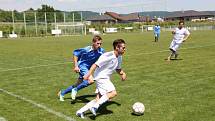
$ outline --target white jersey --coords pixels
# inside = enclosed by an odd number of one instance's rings
[[[185,28],[180,28],[182,29],[176,28],[175,31],[175,33],[173,37],[173,41],[175,41],[177,43],[182,43],[183,41],[183,37],[184,39],[185,35],[189,35],[191,33]]]
[[[96,69],[94,73],[94,80],[103,79],[110,79],[111,74],[117,69],[121,69],[122,57],[122,56],[115,57],[117,56],[114,53],[114,51],[109,51],[111,52],[107,52],[100,56],[96,63],[95,63],[98,67]]]

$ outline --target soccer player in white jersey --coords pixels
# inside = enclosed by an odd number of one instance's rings
[[[76,115],[82,118],[84,118],[84,112],[88,110],[89,109],[96,117],[96,112],[99,107],[103,104],[117,95],[116,89],[110,79],[110,77],[115,70],[121,77],[121,78],[123,82],[126,78],[126,73],[121,69],[122,57],[125,51],[125,41],[122,39],[117,39],[113,42],[113,46],[114,50],[109,52],[107,52],[100,56],[98,60],[92,65],[89,71],[84,77],[84,79],[87,79],[93,76],[91,75],[94,74],[93,77],[96,82],[96,92],[97,94],[96,99],[93,100],[88,103],[83,107],[76,112]]]
[[[176,60],[178,56],[178,55],[177,51],[181,44],[186,41],[190,34],[190,32],[185,28],[184,27],[184,23],[185,22],[181,21],[180,20],[179,25],[176,29],[172,31],[173,37],[173,39],[171,43],[169,48],[171,52],[172,53],[168,56],[167,61],[170,61],[173,55],[175,58]]]

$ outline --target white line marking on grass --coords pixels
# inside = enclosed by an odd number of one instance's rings
[[[49,64],[45,65],[39,65],[26,67],[16,68],[12,69],[0,70],[0,72],[14,71],[17,70],[28,69],[42,67],[53,66],[58,65],[62,65],[68,63],[73,63],[71,62],[64,62],[62,63]]]
[[[0,117],[0,121],[7,121],[4,117]]]
[[[71,117],[65,115],[60,112],[55,111],[41,104],[39,104],[32,100],[24,98],[24,97],[14,94],[13,93],[6,90],[0,88],[0,92],[1,91],[11,96],[15,97],[31,104],[39,108],[44,109],[44,110],[57,116],[63,118],[68,121],[74,121],[76,120]]]

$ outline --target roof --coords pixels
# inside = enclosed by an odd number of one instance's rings
[[[126,21],[133,20],[138,20],[139,18],[139,17],[138,13],[131,13],[133,14],[129,14],[125,16],[121,16],[122,20],[128,20]]]
[[[192,10],[187,10],[189,11],[179,11],[171,12],[173,13],[166,17],[167,18],[171,18],[184,17],[188,17],[203,16],[215,16],[210,13],[206,12],[200,12]]]
[[[96,16],[92,16],[86,19],[88,21],[100,21],[111,20],[115,20],[113,18],[107,15],[98,15]]]
[[[105,14],[110,16],[114,18],[115,19],[123,21],[129,21],[138,20],[139,18],[139,17],[138,13],[133,13],[126,15],[122,15],[112,12],[105,12]]]
[[[121,17],[119,15],[119,14],[112,12],[105,12],[105,14],[112,17],[112,18],[119,19],[120,21]]]

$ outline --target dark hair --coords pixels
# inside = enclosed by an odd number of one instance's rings
[[[118,39],[114,40],[113,45],[113,47],[115,50],[118,45],[124,43],[122,44],[126,44],[124,40],[122,39]]]
[[[184,26],[184,23],[185,25],[184,21],[179,21],[179,26],[182,22]]]
[[[92,42],[95,42],[101,40],[103,39],[98,35],[95,35],[92,40]]]

